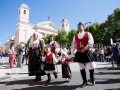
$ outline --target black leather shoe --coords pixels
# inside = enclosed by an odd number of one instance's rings
[[[48,79],[47,82],[50,82],[52,80]]]
[[[83,82],[80,86],[81,88],[85,88],[83,87],[87,86],[87,82]]]
[[[95,85],[95,81],[91,81],[92,85],[94,86]]]

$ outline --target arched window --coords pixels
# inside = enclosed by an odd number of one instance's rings
[[[24,10],[24,14],[26,14],[26,10]]]

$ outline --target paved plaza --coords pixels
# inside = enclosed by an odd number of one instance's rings
[[[55,79],[53,75],[51,75],[52,77],[52,81],[49,83],[46,82],[47,78],[47,76],[42,76],[42,81],[38,82],[33,81],[34,77],[34,76],[29,77],[27,73],[28,71],[28,67],[24,63],[22,68],[15,68],[12,70],[9,69],[9,62],[8,58],[2,58],[4,59],[0,59],[0,90],[81,90],[79,89],[86,90],[120,90],[120,69],[115,68],[111,68],[111,63],[109,62],[96,62],[97,68],[95,70],[96,85],[92,87],[89,76],[89,71],[87,71],[88,84],[89,85],[84,88],[80,88],[80,84],[82,83],[82,77],[81,79],[79,68],[77,63],[71,63],[72,77],[71,81],[69,83],[65,83],[63,77],[62,79],[61,71],[61,67],[59,64],[58,69],[58,79]]]

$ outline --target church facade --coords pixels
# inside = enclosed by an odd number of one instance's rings
[[[60,27],[59,29],[57,25],[56,25],[50,20],[49,19],[46,21],[35,23],[36,24],[29,23],[29,15],[30,9],[27,5],[23,3],[23,4],[20,5],[18,9],[18,20],[16,24],[16,32],[15,36],[11,36],[6,42],[7,43],[3,45],[3,51],[5,50],[9,50],[10,45],[13,41],[15,45],[17,45],[22,42],[26,43],[32,34],[36,31],[38,31],[40,33],[40,37],[42,38],[48,34],[56,34],[54,35],[58,34],[58,30],[60,30]],[[69,29],[69,24],[68,20],[64,19],[61,21],[62,26],[62,30],[66,30],[68,33]]]

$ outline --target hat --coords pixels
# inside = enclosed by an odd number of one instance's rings
[[[85,25],[80,22],[77,24],[80,25],[84,26]]]
[[[57,53],[59,53],[60,49],[61,48],[56,48],[55,51]]]

